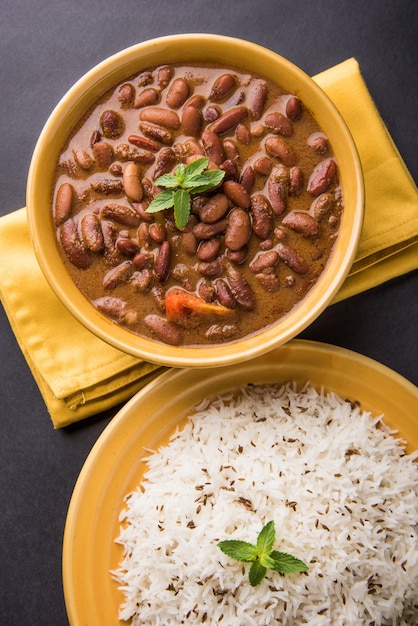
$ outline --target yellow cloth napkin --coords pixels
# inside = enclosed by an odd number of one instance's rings
[[[376,108],[361,74],[357,61],[352,58],[317,75],[314,79],[330,97],[345,120],[356,143],[363,169],[365,185],[365,218],[360,242],[355,261],[348,277],[333,302],[338,301],[375,286],[418,267],[418,193],[417,188],[405,165]]]
[[[100,340],[79,324],[59,302],[45,280],[34,255],[27,226],[25,208],[0,218],[0,296],[18,342],[40,389],[55,428],[59,428],[112,407],[126,400],[164,369],[124,354]],[[403,274],[418,267],[418,192],[372,101],[355,59],[350,59],[314,77],[333,100],[348,124],[359,150],[365,176],[366,198],[365,223],[357,256],[351,272],[334,301],[341,300]]]

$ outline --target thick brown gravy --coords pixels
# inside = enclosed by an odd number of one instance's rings
[[[300,99],[266,80],[235,68],[167,65],[146,70],[117,85],[94,104],[77,126],[60,156],[52,201],[52,213],[57,229],[57,240],[66,268],[83,294],[103,313],[132,332],[171,344],[194,345],[231,342],[256,332],[288,314],[306,295],[323,271],[337,237],[343,205],[338,169],[328,140]],[[149,215],[145,210],[161,189],[153,183],[160,174],[174,171],[179,163],[187,163],[201,156],[209,158],[209,167],[225,170],[224,180],[218,188],[193,196],[191,216],[185,229],[177,229],[171,209]]]

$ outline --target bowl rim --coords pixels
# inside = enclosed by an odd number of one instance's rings
[[[216,367],[250,359],[265,353],[287,342],[310,325],[330,303],[342,285],[354,261],[359,243],[364,217],[364,182],[361,164],[356,145],[347,124],[330,98],[316,82],[300,68],[283,56],[258,44],[240,38],[214,34],[196,33],[184,33],[153,38],[130,46],[111,55],[90,69],[73,84],[59,101],[45,123],[35,147],[30,164],[27,181],[27,212],[29,229],[36,258],[47,281],[57,297],[77,320],[95,335],[126,354],[158,364],[179,367]],[[338,266],[331,265],[335,249],[317,284],[326,285],[318,298],[315,294],[315,286],[290,313],[276,323],[236,342],[199,346],[171,346],[136,335],[120,327],[97,311],[93,305],[79,291],[76,285],[62,284],[55,274],[48,257],[48,234],[41,212],[32,209],[36,204],[36,194],[42,179],[42,155],[53,138],[53,129],[63,116],[68,118],[78,99],[87,97],[86,93],[114,73],[119,74],[118,82],[123,74],[121,67],[126,67],[134,57],[172,47],[185,42],[202,46],[227,46],[229,50],[245,50],[249,53],[261,55],[265,62],[272,62],[278,67],[284,67],[304,83],[309,82],[309,90],[317,96],[344,136],[345,144],[349,145],[353,171],[355,176],[356,199],[352,219],[351,232]],[[328,275],[330,264],[334,270],[331,280]],[[296,325],[290,322],[296,314]],[[87,303],[89,313],[85,313],[84,308]],[[90,105],[96,99],[90,96]],[[226,59],[225,65],[233,65]],[[139,61],[138,70],[142,67]]]

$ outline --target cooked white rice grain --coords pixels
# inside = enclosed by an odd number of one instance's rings
[[[203,403],[181,431],[175,434],[168,445],[146,458],[147,470],[140,487],[126,498],[126,506],[120,516],[121,528],[118,540],[124,547],[124,558],[118,570],[112,573],[126,596],[118,617],[131,621],[132,625],[167,626],[185,624],[240,626],[300,625],[321,626],[407,626],[418,625],[418,555],[417,534],[418,512],[418,478],[417,455],[406,455],[402,443],[376,418],[331,393],[318,392],[308,384],[299,392],[294,383],[282,386],[248,386],[235,398],[219,398],[211,403]],[[239,539],[254,543],[263,525],[273,519],[276,525],[276,549],[293,554],[309,565],[308,572],[283,576],[271,570],[257,587],[251,587],[248,580],[249,564],[235,562],[220,551],[216,542],[226,539]]]

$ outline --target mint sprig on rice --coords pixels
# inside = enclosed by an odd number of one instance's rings
[[[227,540],[221,541],[217,544],[223,553],[237,561],[252,563],[249,572],[249,582],[253,587],[258,585],[262,581],[266,574],[269,568],[282,574],[287,574],[307,571],[308,567],[303,561],[285,552],[281,552],[273,549],[275,541],[275,528],[274,521],[269,521],[261,530],[257,538],[256,544],[238,540]]]

